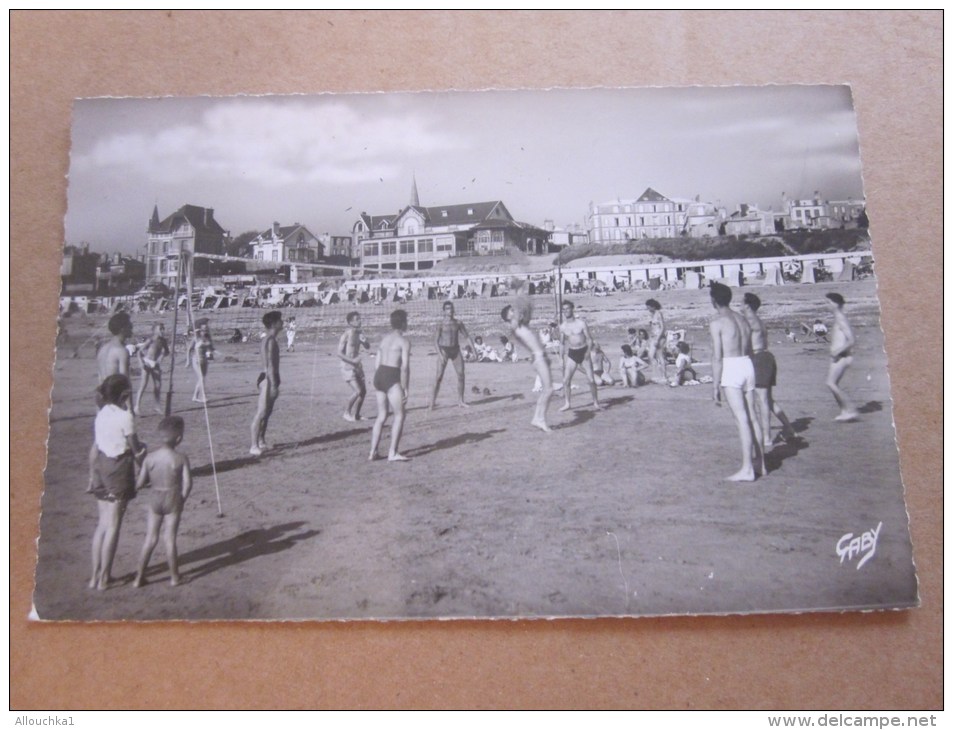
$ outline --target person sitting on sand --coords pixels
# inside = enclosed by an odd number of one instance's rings
[[[631,345],[621,345],[622,355],[619,362],[620,375],[623,387],[635,387],[644,385],[646,381],[643,371],[648,368],[648,363],[634,354]]]
[[[502,358],[503,362],[518,362],[518,356],[515,350],[514,344],[505,336],[501,336],[500,339],[503,351]]]
[[[690,355],[690,346],[684,341],[679,341],[676,345],[679,354],[677,355],[675,364],[676,368],[676,375],[672,382],[673,385],[680,386],[690,382],[697,383],[698,379],[697,373],[692,366],[692,359]]]
[[[178,560],[176,544],[177,532],[183,507],[192,487],[191,469],[188,457],[175,451],[176,446],[181,443],[184,433],[184,422],[181,417],[171,416],[163,419],[157,427],[162,446],[145,456],[136,484],[136,490],[149,489],[146,535],[140,557],[139,565],[134,584],[138,588],[146,584],[145,575],[150,558],[159,538],[159,534],[164,522],[163,538],[170,575],[170,584],[177,587],[181,580],[178,570]]]

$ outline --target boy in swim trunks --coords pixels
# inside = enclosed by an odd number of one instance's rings
[[[90,588],[105,590],[111,582],[111,569],[116,550],[122,521],[128,501],[135,496],[135,481],[134,462],[145,457],[145,450],[137,438],[133,414],[127,407],[131,392],[131,383],[126,375],[116,373],[108,376],[100,386],[99,391],[102,406],[96,416],[94,428],[94,443],[95,455],[90,464],[90,473],[87,491],[97,499],[98,511],[98,523],[92,539],[92,576],[88,584]]]
[[[165,337],[165,329],[163,324],[159,323],[154,325],[152,335],[138,350],[138,355],[142,372],[141,381],[135,400],[134,413],[140,414],[141,399],[151,378],[153,385],[153,390],[155,402],[155,411],[160,414],[162,410],[160,401],[162,376],[161,369],[161,359],[170,353],[168,343]]]
[[[392,331],[383,338],[379,346],[377,356],[377,366],[373,381],[377,403],[377,415],[372,431],[372,439],[369,460],[373,461],[379,458],[377,451],[381,436],[382,430],[390,410],[394,411],[394,421],[391,432],[391,439],[388,461],[407,461],[408,459],[399,453],[398,447],[404,423],[409,381],[410,341],[403,335],[407,328],[407,314],[405,310],[397,309],[391,313],[390,320]]]
[[[290,353],[294,351],[294,344],[297,325],[295,316],[290,316],[287,325],[285,328],[287,343],[286,351]]]
[[[761,304],[760,297],[748,291],[743,298],[744,303],[742,311],[751,328],[752,353],[751,357],[755,373],[755,388],[764,448],[770,448],[772,444],[770,433],[770,415],[772,411],[782,423],[782,434],[785,441],[789,443],[796,440],[796,435],[785,413],[773,398],[773,388],[776,384],[776,376],[777,368],[774,356],[767,348],[768,340],[767,329],[758,314]]]
[[[588,327],[585,321],[574,316],[574,303],[565,300],[562,304],[563,321],[560,327],[560,332],[564,366],[563,389],[565,402],[559,411],[566,411],[571,409],[571,379],[578,366],[582,366],[590,387],[594,410],[601,410],[593,367],[589,353],[594,344]]]
[[[839,293],[828,293],[826,297],[828,306],[834,317],[834,321],[831,336],[831,361],[826,382],[841,410],[835,418],[836,422],[855,421],[858,417],[858,413],[849,397],[839,386],[839,382],[853,361],[851,350],[855,343],[855,339],[849,323],[843,311],[845,301]]]
[[[539,393],[531,425],[545,432],[551,432],[546,419],[546,415],[550,399],[553,392],[553,386],[549,361],[544,348],[537,336],[529,326],[532,314],[532,309],[527,299],[519,298],[515,305],[506,305],[501,312],[501,318],[509,324],[514,336],[530,350],[532,362],[537,374],[537,379],[539,383]]]
[[[359,312],[353,311],[346,316],[347,327],[338,344],[337,355],[341,362],[341,370],[345,381],[353,391],[343,416],[344,420],[351,422],[362,420],[361,411],[366,394],[365,376],[360,356],[360,348],[370,349],[369,342],[363,334],[361,328],[361,318]]]
[[[735,419],[741,447],[742,465],[740,470],[726,479],[730,481],[753,481],[757,476],[754,464],[758,462],[761,474],[765,473],[760,423],[753,417],[755,380],[754,368],[750,358],[751,348],[751,328],[746,319],[730,308],[732,293],[730,288],[718,282],[712,282],[710,289],[711,303],[718,313],[709,325],[712,342],[713,397],[717,405],[721,405],[721,397],[723,391]]]
[[[268,447],[265,438],[268,422],[279,393],[280,380],[279,367],[280,349],[276,338],[283,328],[282,315],[280,311],[270,311],[264,315],[262,321],[267,331],[261,345],[262,369],[258,376],[256,386],[259,393],[256,413],[251,424],[251,437],[252,443],[249,453],[254,456],[260,456]]]
[[[457,376],[457,383],[458,405],[462,407],[469,407],[465,400],[465,378],[464,359],[461,352],[460,341],[461,337],[476,351],[478,351],[464,324],[455,318],[453,302],[445,301],[442,306],[443,318],[437,325],[435,343],[438,355],[436,374],[429,409],[434,410],[443,375],[448,362],[452,362]]]
[[[160,528],[164,525],[163,538],[172,586],[178,586],[181,580],[178,570],[176,540],[178,527],[183,507],[192,487],[191,469],[188,457],[175,451],[175,447],[181,442],[184,434],[184,420],[177,416],[165,417],[159,424],[158,429],[162,445],[145,457],[136,484],[136,490],[149,489],[147,528],[134,585],[139,588],[145,584],[145,573],[153,551],[158,541]]]
[[[128,376],[130,355],[126,347],[127,341],[132,337],[133,331],[131,320],[128,314],[124,312],[119,312],[109,319],[108,328],[112,338],[101,346],[97,353],[97,360],[99,383],[103,383],[108,376],[115,374],[120,374]]]

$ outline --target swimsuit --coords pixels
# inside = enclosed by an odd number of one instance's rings
[[[439,345],[438,348],[447,360],[454,360],[460,355],[460,351],[459,345],[455,345],[449,346]]]
[[[132,499],[135,495],[135,482],[134,459],[131,451],[127,451],[114,458],[107,456],[101,451],[97,450],[93,473],[92,493],[98,500],[114,502]]]
[[[851,356],[851,351],[849,347],[848,349],[835,356],[832,356],[832,362],[835,363],[839,362],[841,360]]]
[[[724,387],[730,387],[742,389],[747,392],[755,389],[755,377],[754,368],[751,358],[747,356],[737,356],[735,357],[724,357],[721,381],[720,385]]]
[[[146,370],[153,372],[161,372],[161,369],[157,361],[143,356],[142,359],[143,364]]]
[[[151,511],[162,516],[174,514],[181,511],[183,503],[181,491],[178,489],[159,489],[153,488],[149,500]]]
[[[401,371],[399,367],[380,365],[375,372],[373,384],[376,390],[386,393],[395,385],[400,385]]]
[[[567,355],[571,359],[578,365],[582,364],[586,356],[588,349],[588,345],[580,348],[568,348]]]
[[[751,358],[755,374],[755,388],[767,388],[776,386],[776,379],[777,367],[775,359],[772,352],[765,350],[752,353]]]
[[[365,378],[362,363],[352,364],[341,360],[341,369],[345,382],[354,381],[363,383]]]

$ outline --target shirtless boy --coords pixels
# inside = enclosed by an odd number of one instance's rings
[[[743,316],[730,309],[732,293],[730,288],[714,281],[710,288],[711,303],[718,313],[709,325],[712,342],[713,396],[716,404],[720,405],[723,391],[736,422],[741,446],[742,465],[740,470],[726,479],[730,481],[753,481],[757,476],[752,458],[757,459],[761,474],[765,473],[760,423],[752,416],[754,409],[755,372],[751,359],[751,327]]]
[[[650,327],[650,338],[648,344],[648,360],[655,364],[657,382],[667,383],[665,352],[665,341],[666,335],[664,319],[661,310],[661,305],[656,299],[648,299],[645,304],[651,314]]]
[[[841,410],[835,418],[836,421],[855,421],[858,417],[858,413],[853,404],[846,394],[839,386],[839,382],[853,361],[851,350],[855,343],[855,339],[849,323],[843,311],[845,301],[839,293],[830,293],[826,295],[828,307],[834,316],[834,320],[831,336],[831,361],[826,382]]]
[[[268,448],[265,438],[268,422],[279,393],[280,380],[279,365],[280,349],[276,338],[283,328],[282,312],[270,311],[264,315],[262,320],[266,330],[266,336],[261,345],[261,354],[262,370],[257,377],[257,386],[259,393],[256,413],[251,424],[251,446],[249,453],[254,456],[258,456]]]
[[[566,411],[571,409],[571,380],[578,366],[582,366],[590,387],[594,410],[602,410],[598,400],[598,392],[590,355],[594,343],[587,325],[583,319],[576,318],[574,314],[574,303],[565,300],[562,304],[563,321],[560,327],[560,331],[563,359],[563,389],[565,402],[559,411]]]
[[[170,353],[169,347],[165,335],[165,329],[163,324],[159,323],[154,325],[152,335],[137,351],[142,372],[140,386],[136,396],[134,407],[134,412],[139,415],[141,408],[141,399],[151,379],[153,386],[153,391],[155,402],[155,410],[158,414],[162,412],[160,400],[162,375],[161,370],[161,359]]]
[[[467,407],[464,396],[465,390],[465,380],[464,361],[461,353],[460,340],[462,336],[476,352],[475,345],[464,324],[455,318],[453,302],[445,301],[442,306],[443,318],[437,326],[435,339],[438,355],[437,369],[429,409],[434,410],[441,382],[448,362],[452,362],[457,376],[458,406]]]
[[[410,341],[403,335],[407,328],[407,314],[405,310],[397,309],[390,314],[390,322],[393,331],[383,338],[379,346],[377,356],[377,367],[373,380],[377,405],[377,415],[372,431],[372,439],[369,460],[373,461],[379,458],[377,453],[382,431],[390,409],[394,411],[394,420],[391,432],[391,439],[388,461],[407,461],[408,459],[399,453],[398,448],[404,422],[409,380]]]
[[[531,425],[545,432],[551,432],[546,419],[546,415],[553,388],[549,359],[540,340],[529,326],[532,314],[531,307],[527,299],[518,299],[515,305],[507,305],[502,309],[501,314],[502,319],[509,324],[514,336],[525,346],[530,350],[533,365],[537,373],[540,389]]]
[[[751,328],[752,353],[751,357],[755,372],[755,389],[758,405],[758,415],[764,440],[763,444],[766,449],[772,446],[770,434],[770,415],[772,411],[782,424],[782,436],[789,443],[796,439],[796,435],[785,413],[773,398],[773,388],[776,384],[777,365],[774,356],[768,349],[767,329],[758,315],[761,304],[760,297],[750,292],[744,294],[742,312]]]
[[[136,490],[149,489],[146,537],[142,548],[138,570],[134,584],[136,588],[145,585],[145,573],[153,551],[158,541],[160,528],[164,525],[163,538],[170,575],[170,584],[177,587],[181,580],[178,570],[176,540],[178,527],[183,507],[192,487],[191,469],[188,457],[175,451],[175,447],[183,440],[184,422],[179,416],[165,417],[159,424],[158,431],[162,445],[145,457],[136,484]]]
[[[352,394],[343,416],[345,421],[353,422],[362,420],[361,411],[366,394],[365,376],[360,356],[361,347],[369,349],[369,344],[361,329],[361,315],[357,312],[352,310],[346,317],[347,327],[338,343],[337,355],[341,362],[341,370],[345,381],[352,390]]]

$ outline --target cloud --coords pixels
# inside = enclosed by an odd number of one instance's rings
[[[247,180],[253,184],[275,187],[317,182],[345,185],[373,182],[405,173],[407,160],[467,148],[469,142],[458,134],[438,129],[436,121],[419,112],[406,113],[364,114],[345,102],[324,102],[257,100],[236,100],[214,105],[194,124],[171,124],[152,134],[142,131],[106,136],[97,141],[89,152],[77,156],[74,162],[78,170],[113,170],[115,174],[138,173],[158,182],[172,182],[195,178],[213,181]]]

